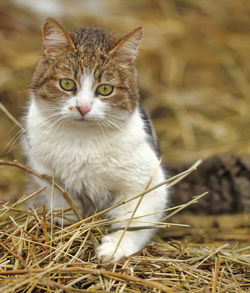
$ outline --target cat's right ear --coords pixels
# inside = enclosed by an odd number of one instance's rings
[[[43,39],[44,51],[46,55],[52,55],[56,56],[56,55],[60,54],[60,50],[65,49],[74,49],[75,47],[73,42],[71,38],[67,32],[62,26],[59,22],[52,18],[48,18],[45,23],[43,27]]]

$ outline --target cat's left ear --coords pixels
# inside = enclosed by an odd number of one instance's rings
[[[118,53],[120,59],[122,56],[126,58],[124,59],[129,59],[133,61],[136,59],[142,39],[143,33],[143,27],[141,26],[136,28],[132,31],[127,34],[123,37],[122,37],[120,41],[115,47],[115,48],[111,50],[110,54],[117,53]]]

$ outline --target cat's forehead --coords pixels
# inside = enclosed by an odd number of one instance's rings
[[[105,30],[106,29],[91,27],[87,27],[79,30],[74,30],[70,32],[69,33],[78,51],[81,55],[89,56],[90,57],[94,56],[99,57],[97,56],[105,55],[110,51],[119,43],[120,39],[121,38],[112,33]]]
[[[62,54],[62,58],[63,62],[57,62],[57,70],[63,70],[64,73],[72,71],[72,69],[77,70],[91,69],[94,70],[97,66],[102,64],[104,60],[107,55],[117,44],[121,38],[101,28],[96,28],[88,27],[80,30],[74,30],[69,32],[71,38],[74,43],[76,51],[73,55],[70,51],[65,50]]]

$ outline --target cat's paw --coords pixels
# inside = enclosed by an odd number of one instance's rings
[[[117,244],[120,238],[121,234],[119,232],[118,234],[114,233],[114,234],[103,236],[101,245],[98,247],[97,251],[97,255],[100,260],[105,263],[110,262],[115,262],[125,256],[128,256],[136,251],[136,247],[130,243],[129,244],[128,242],[126,246],[126,241],[124,242],[125,239],[121,242],[117,250],[116,249]]]

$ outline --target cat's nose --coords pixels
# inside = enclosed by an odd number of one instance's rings
[[[81,104],[78,106],[76,106],[77,109],[83,117],[85,115],[91,110],[91,105],[89,104]]]

